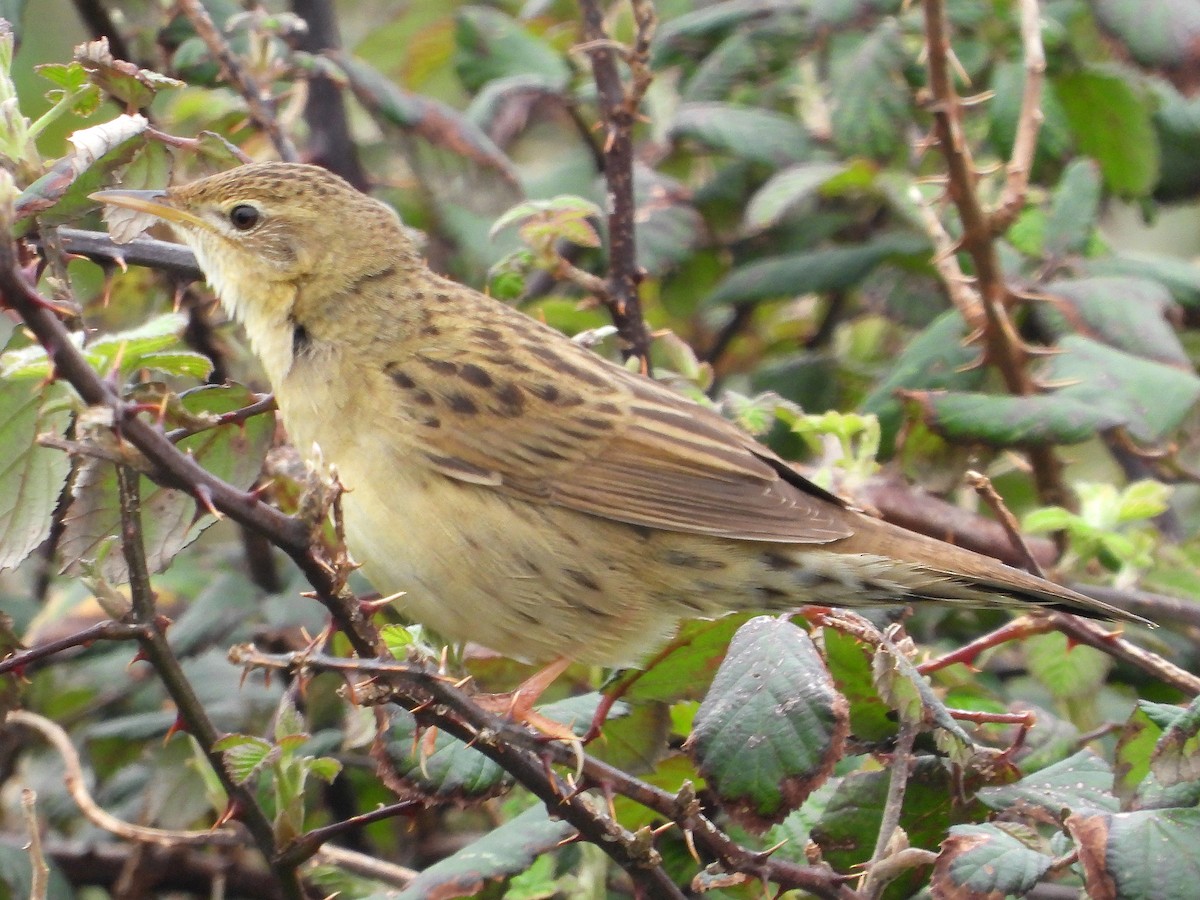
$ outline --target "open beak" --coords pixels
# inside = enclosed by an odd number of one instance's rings
[[[155,216],[168,222],[202,228],[209,227],[203,220],[189,212],[171,204],[167,190],[136,190],[114,189],[98,191],[89,195],[90,199],[139,213]]]

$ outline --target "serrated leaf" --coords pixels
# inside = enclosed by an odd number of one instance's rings
[[[444,797],[484,798],[503,793],[511,784],[511,776],[485,755],[441,731],[437,732],[431,748],[427,739],[428,731],[417,731],[415,718],[406,710],[396,710],[393,715],[391,733],[387,748],[388,755],[401,778],[415,785],[423,792]]]
[[[0,378],[0,570],[11,568],[23,561],[48,536],[54,511],[70,468],[70,461],[66,454],[58,450],[39,446],[35,439],[42,433],[62,434],[69,420],[66,389],[60,384],[40,385],[34,380]]]
[[[141,69],[131,63],[115,59],[110,52],[107,37],[102,38],[82,44],[75,51],[75,61],[87,72],[89,79],[107,94],[125,105],[126,109],[141,109],[149,105],[160,90],[183,87],[185,83],[149,70]]]
[[[490,831],[483,837],[423,871],[397,895],[397,900],[426,900],[433,897],[445,899],[478,895],[487,884],[527,869],[539,855],[552,851],[575,835],[575,829],[563,821],[550,819],[543,806],[539,805],[525,811],[508,822]]]
[[[309,772],[328,783],[332,783],[342,771],[342,763],[335,759],[328,757],[309,758],[305,763]]]
[[[1157,137],[1152,124],[1152,111],[1146,97],[1131,84],[1133,77],[1097,67],[1090,67],[1061,75],[1051,81],[1081,150],[1097,160],[1109,189],[1119,196],[1130,198],[1144,197],[1151,191],[1159,175],[1159,155]]]
[[[1068,758],[1029,775],[1010,785],[983,788],[978,793],[979,799],[990,808],[999,811],[1028,807],[1043,810],[1056,818],[1064,809],[1075,810],[1088,809],[1114,811],[1119,807],[1112,793],[1113,773],[1107,762],[1090,750],[1082,750]]]
[[[231,778],[238,784],[245,784],[261,769],[278,758],[278,750],[269,742],[259,737],[243,734],[231,734],[217,741],[213,746],[214,750],[221,752],[224,765]]]
[[[1102,686],[1111,666],[1111,658],[1096,649],[1083,645],[1071,644],[1066,636],[1057,632],[1031,636],[1023,643],[1027,665],[1031,674],[1058,698],[1076,698],[1092,695]]]
[[[821,641],[826,662],[837,688],[848,701],[852,734],[860,740],[869,743],[879,742],[894,736],[897,730],[897,723],[875,686],[871,669],[873,651],[854,637],[832,628],[823,628]]]
[[[810,138],[801,124],[791,117],[763,109],[724,103],[684,103],[679,107],[667,135],[674,140],[691,139],[713,150],[776,167],[803,160],[810,152]]]
[[[1121,422],[1114,414],[1067,398],[1053,395],[1009,396],[970,392],[912,391],[905,394],[906,399],[917,406],[926,425],[933,431],[951,442],[1002,447],[1070,444],[1084,442]]]
[[[1151,769],[1160,785],[1167,788],[1184,781],[1200,781],[1200,699],[1193,699],[1189,707],[1178,716],[1164,732],[1158,741],[1151,758]]]
[[[787,620],[758,616],[739,629],[696,716],[688,746],[701,772],[727,812],[743,826],[756,831],[781,821],[826,779],[840,756],[849,727],[847,703],[838,693],[808,634]]]
[[[965,900],[969,898],[999,898],[1009,895],[1022,896],[1041,880],[1054,862],[1054,858],[1033,848],[1010,833],[1002,825],[958,825],[951,827],[949,836],[942,844],[930,886],[935,896]]]
[[[1136,440],[1149,443],[1161,440],[1178,427],[1200,397],[1200,379],[1193,373],[1137,357],[1081,336],[1071,334],[1059,342],[1060,353],[1049,359],[1041,375],[1047,382],[1067,384],[1054,394],[1104,409],[1124,425]]]
[[[1192,900],[1200,883],[1200,857],[1194,852],[1200,837],[1200,810],[1191,808],[1153,810],[1111,814],[1076,814],[1067,819],[1066,825],[1077,846],[1088,896],[1095,898],[1153,898],[1157,900]]]
[[[752,614],[732,614],[715,620],[695,620],[684,623],[673,639],[660,649],[644,670],[629,670],[620,674],[613,682],[605,686],[605,693],[619,691],[619,695],[630,700],[672,701],[701,698],[707,690],[730,641],[738,629],[751,618]]]
[[[104,546],[120,534],[120,518],[115,471],[111,463],[90,458],[82,466],[73,488],[60,547],[68,572],[81,572],[81,560],[95,559]],[[216,476],[240,488],[248,488],[258,476],[275,431],[273,414],[255,416],[243,423],[218,426],[183,438],[178,446]],[[148,563],[152,573],[167,567],[172,558],[216,520],[209,514],[198,515],[197,502],[188,495],[159,486],[143,477],[141,483],[142,528]],[[257,398],[245,387],[233,385],[200,387],[180,396],[180,414],[191,417],[190,424],[199,418],[231,412],[252,404]],[[123,553],[106,553],[99,573],[108,581],[118,585],[128,579]]]
[[[832,100],[831,123],[834,143],[844,156],[859,155],[877,159],[889,159],[907,144],[906,129],[911,117],[912,93],[904,79],[903,68],[908,63],[908,55],[902,43],[899,21],[890,17],[884,19],[870,32],[839,35],[832,43],[829,89]]]
[[[1080,158],[1071,162],[1064,171],[1055,190],[1045,229],[1044,252],[1052,258],[1070,254],[1083,254],[1089,243],[1099,215],[1102,185],[1098,166],[1092,159]]]
[[[1055,338],[1080,331],[1084,331],[1104,342],[1132,354],[1181,368],[1190,368],[1189,357],[1167,316],[1175,308],[1170,292],[1160,283],[1151,280],[1125,277],[1100,277],[1055,280],[1045,285],[1040,291],[1056,300],[1034,306],[1038,321]]]

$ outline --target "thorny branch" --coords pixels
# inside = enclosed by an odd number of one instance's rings
[[[230,82],[246,101],[250,115],[255,122],[268,136],[282,160],[295,162],[299,159],[295,145],[280,124],[275,112],[273,98],[244,67],[233,52],[200,0],[178,0],[179,6],[209,50],[219,62]]]
[[[947,287],[970,328],[981,337],[986,361],[998,369],[1010,394],[1025,397],[1037,393],[1035,385],[1027,369],[1028,353],[1009,316],[1012,294],[999,263],[995,245],[993,219],[984,208],[977,191],[978,173],[962,127],[962,100],[954,87],[945,0],[923,0],[931,112],[933,117],[936,142],[947,163],[947,194],[958,210],[963,232],[958,245],[970,256],[974,270],[974,288],[962,283],[946,268],[940,268]],[[1062,479],[1062,463],[1051,447],[1034,447],[1027,450],[1040,500],[1045,504],[1070,506],[1070,494]],[[936,230],[931,234],[942,263],[951,250]]]
[[[606,292],[599,298],[609,310],[628,353],[641,359],[643,371],[649,371],[649,350],[651,336],[642,316],[639,287],[643,274],[637,262],[633,130],[640,102],[651,78],[647,62],[648,51],[656,20],[652,4],[647,0],[632,0],[637,29],[634,46],[629,49],[618,47],[608,36],[599,0],[580,0],[586,41],[579,49],[590,55],[594,80],[597,86],[604,133],[602,148],[608,197],[609,275]],[[617,63],[619,54],[625,58],[633,77],[628,87],[624,84]]]

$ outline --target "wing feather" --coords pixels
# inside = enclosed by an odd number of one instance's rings
[[[468,314],[452,315],[440,308],[436,327],[403,357],[383,366],[389,389],[409,393],[399,407],[407,411],[415,448],[429,466],[443,475],[533,501],[549,503],[636,526],[749,540],[825,544],[853,533],[841,505],[731,423],[658,383],[614,365],[544,325],[455,284],[453,301],[472,304]]]

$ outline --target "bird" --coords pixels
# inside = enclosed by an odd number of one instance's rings
[[[1062,610],[1094,618],[1146,622],[1133,614],[988,557],[868,516],[816,484],[736,425],[657,380],[619,366],[511,306],[433,272],[394,210],[321,167],[262,161],[161,190],[102,190],[91,197],[110,206],[166,221],[190,249],[228,316],[241,324],[270,384],[290,440],[303,453],[333,463],[344,486],[345,542],[369,581],[385,596],[400,592],[401,612],[451,642],[472,642],[523,661],[635,666],[671,637],[682,621],[741,611],[784,612],[810,605],[847,608],[908,604]]]

